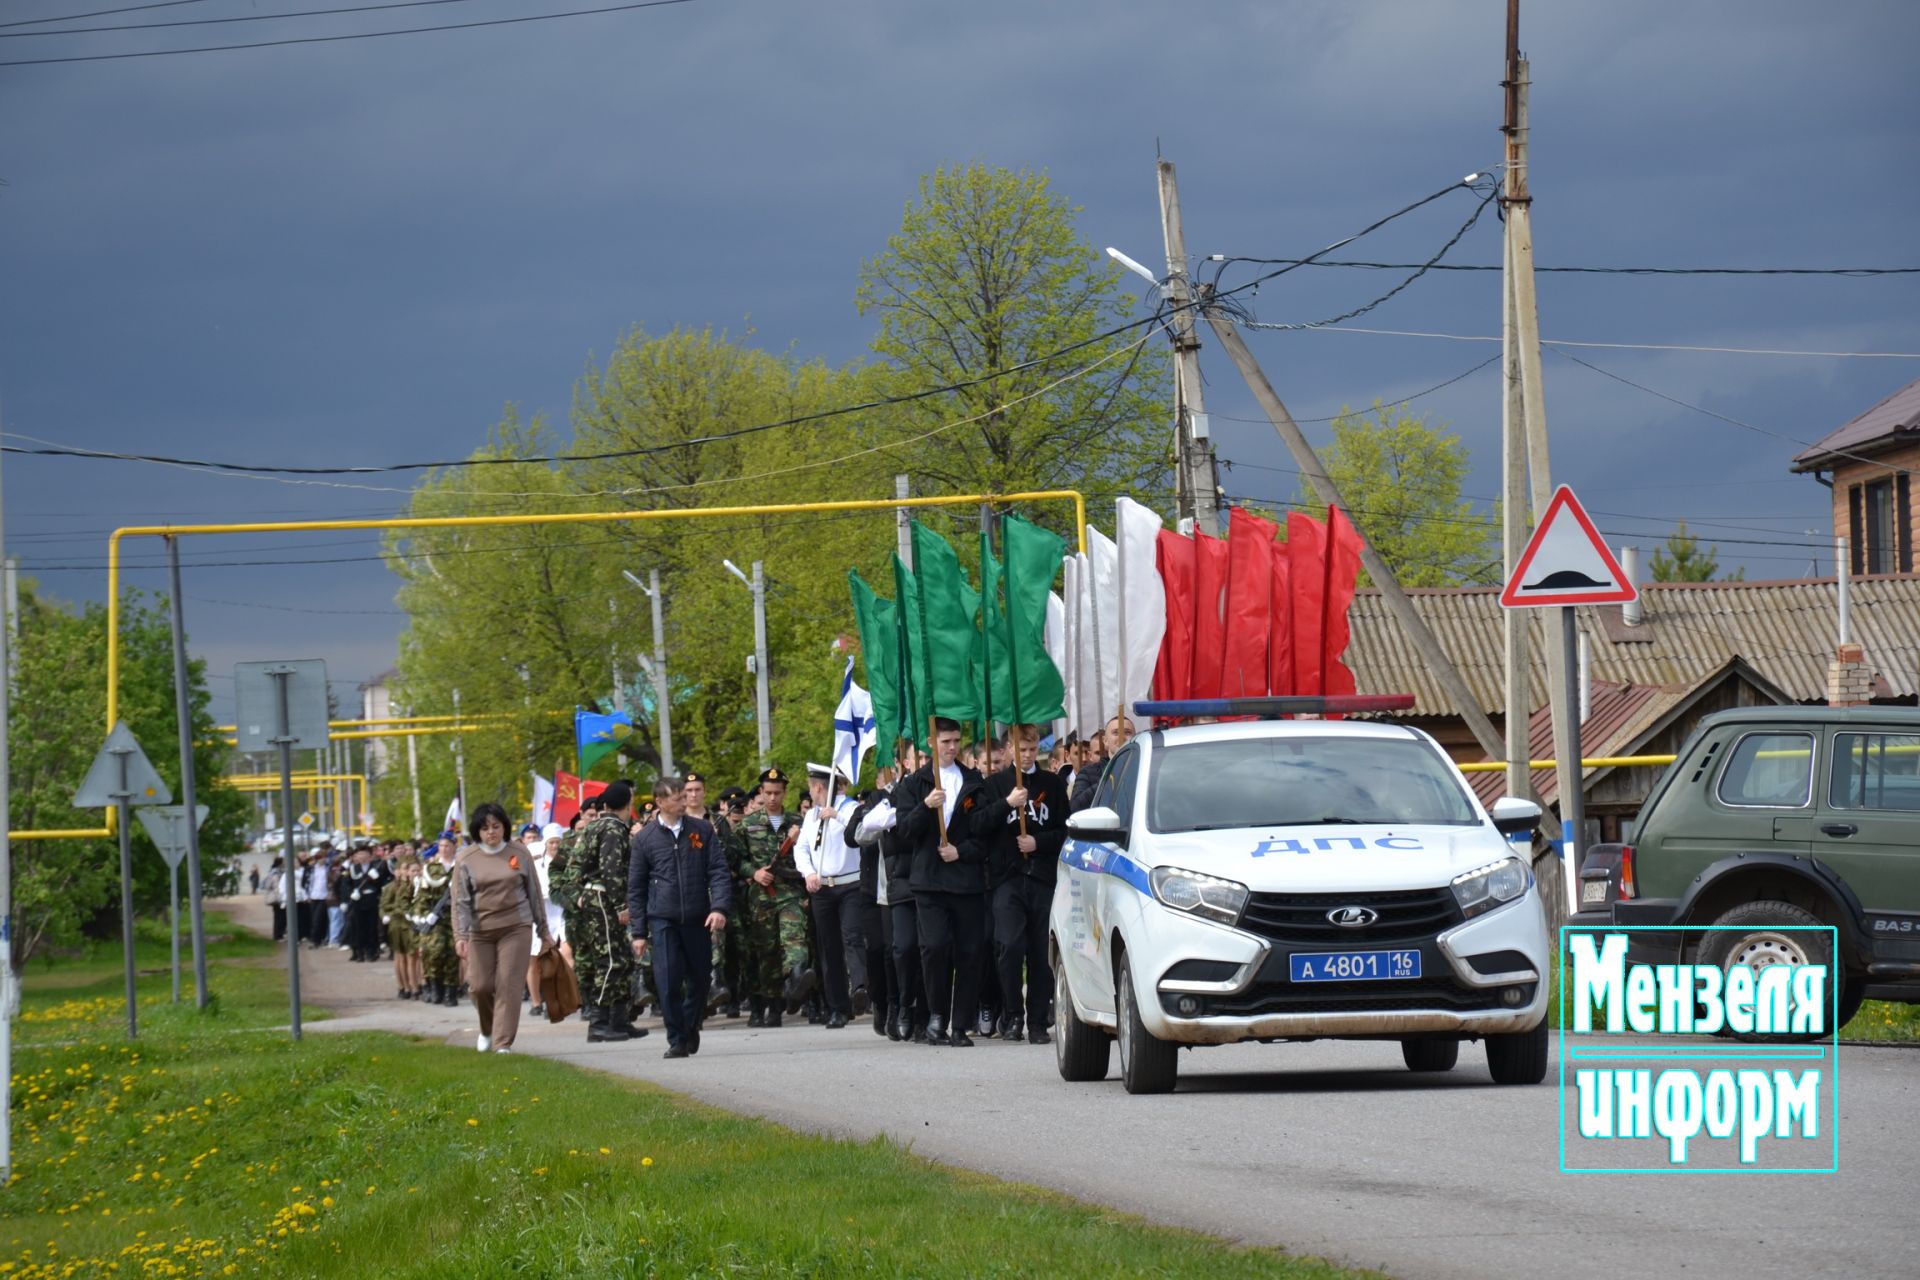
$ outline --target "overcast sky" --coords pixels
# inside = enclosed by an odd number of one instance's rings
[[[1178,164],[1191,253],[1299,257],[1466,173],[1498,163],[1504,4],[1497,0],[1219,0],[1190,4],[694,0],[680,5],[480,29],[178,56],[0,68],[0,405],[6,432],[94,448],[297,465],[378,463],[464,456],[510,403],[564,422],[575,379],[631,326],[715,325],[839,363],[863,354],[872,330],[851,305],[859,263],[882,248],[920,174],[952,160],[1041,168],[1083,210],[1082,234],[1157,262],[1156,145]],[[1522,39],[1532,62],[1536,254],[1542,266],[1917,266],[1920,7],[1907,0],[1618,0],[1596,5],[1529,0]],[[1827,491],[1786,469],[1793,453],[1920,373],[1920,361],[1627,350],[1577,352],[1606,370],[1751,425],[1744,430],[1547,355],[1554,480],[1572,483],[1617,541],[1655,545],[1682,516],[1752,578],[1804,576],[1830,534]],[[1920,279],[1544,276],[1539,286],[1545,336],[1598,342],[1860,352],[1920,352]],[[222,675],[238,660],[319,656],[345,687],[391,666],[401,620],[373,538],[309,533],[189,541],[186,592],[194,647]],[[404,506],[405,476],[290,484],[125,463],[7,457],[6,545],[55,594],[101,599],[105,534],[120,523],[373,515]],[[1348,332],[1254,335],[1254,349],[1301,420],[1431,387],[1495,354],[1495,345]],[[25,39],[36,26],[0,26],[0,62],[332,35],[594,7],[597,1],[453,0],[386,12]],[[1201,354],[1230,493],[1285,499],[1295,485],[1284,452],[1228,363],[1211,343]],[[1432,275],[1355,325],[1489,336],[1499,331],[1497,275]],[[1475,496],[1498,489],[1498,369],[1488,368],[1418,402],[1473,450]],[[1265,320],[1318,321],[1391,285],[1385,273],[1313,269],[1274,282],[1254,303]],[[1472,209],[1458,193],[1346,252],[1394,262],[1425,258]],[[275,14],[347,0],[201,0],[86,21],[93,26]],[[120,6],[112,0],[8,0],[0,23]],[[1457,262],[1498,263],[1499,224],[1488,215],[1452,254]],[[345,563],[231,567],[225,561],[346,559]],[[164,574],[141,567],[129,583],[158,589]]]

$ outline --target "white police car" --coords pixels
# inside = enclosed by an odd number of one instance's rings
[[[1550,940],[1545,912],[1526,853],[1507,838],[1537,826],[1540,810],[1528,800],[1500,799],[1490,816],[1431,736],[1388,722],[1265,720],[1185,725],[1142,733],[1117,754],[1089,809],[1071,816],[1049,925],[1057,987],[1054,1038],[1059,1071],[1067,1081],[1103,1080],[1117,1038],[1125,1087],[1132,1093],[1168,1092],[1175,1083],[1179,1046],[1325,1038],[1398,1040],[1410,1070],[1443,1072],[1456,1063],[1461,1038],[1483,1038],[1495,1082],[1538,1084],[1546,1070]],[[1141,715],[1206,716],[1400,708],[1410,697],[1274,698],[1135,705]]]

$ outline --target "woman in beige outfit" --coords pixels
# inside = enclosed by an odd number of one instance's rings
[[[467,982],[480,1019],[478,1051],[509,1052],[517,1032],[533,934],[539,934],[543,948],[552,945],[540,884],[528,849],[508,839],[508,818],[502,806],[487,802],[476,807],[469,830],[476,843],[462,853],[453,873],[454,928],[457,951],[465,966]]]

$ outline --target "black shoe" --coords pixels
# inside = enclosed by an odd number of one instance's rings
[[[1001,1025],[1000,1038],[1010,1042],[1018,1042],[1024,1039],[1025,1029],[1023,1018],[1010,1015],[1002,1018]]]
[[[530,1017],[538,1018],[546,1016],[546,1007],[544,1003],[540,1003],[531,1006],[528,1012]]]
[[[690,1051],[683,1046],[670,1044],[662,1057],[666,1059],[682,1059],[690,1056]]]
[[[424,997],[427,1002],[436,1005],[440,1003],[440,985],[438,981],[430,979],[425,982]]]
[[[689,1034],[685,1042],[685,1047],[688,1054],[697,1054],[701,1043],[700,1028],[696,1026]]]
[[[952,1047],[972,1047],[974,1042],[964,1031],[956,1028],[948,1035],[947,1042]]]
[[[447,1007],[459,1007],[465,998],[465,987],[458,990],[448,986],[444,991],[443,1004]]]
[[[872,1023],[872,1029],[876,1035],[884,1037],[888,1036],[894,1020],[889,1011],[883,1008],[873,1010]]]
[[[1027,1039],[1028,1043],[1038,1045],[1050,1044],[1053,1040],[1046,1029],[1033,1029],[1028,1032]]]
[[[836,1010],[827,1019],[825,1025],[827,1029],[844,1029],[848,1024],[848,1019],[846,1015]]]
[[[719,1011],[722,1016],[729,1018],[738,1018],[740,1015],[740,1004],[736,1001],[730,1001],[723,1005]]]
[[[615,1043],[628,1041],[633,1038],[624,1025],[602,1021],[589,1025],[587,1037],[589,1043]]]
[[[926,1044],[944,1046],[948,1044],[948,1037],[944,1019],[938,1015],[933,1015],[929,1019],[924,1029],[924,1040],[918,1041]]]
[[[766,1026],[766,1014],[759,1002],[755,1001],[752,1006],[747,1025],[751,1028],[762,1027]]]
[[[911,1022],[907,1038],[912,1043],[922,1045],[930,1044],[931,1040],[927,1024],[922,1022]]]
[[[885,1027],[885,1033],[891,1041],[900,1042],[907,1040],[912,1034],[914,1028],[909,1013],[903,1008],[894,1010]]]
[[[814,970],[796,966],[789,974],[784,985],[783,995],[786,1006],[785,1013],[794,1014],[799,1012],[817,985],[817,978]]]
[[[403,987],[398,989],[396,998],[403,1000],[412,999],[412,993]]]
[[[851,994],[852,1016],[857,1018],[866,1014],[871,1006],[870,995],[865,987],[854,988]]]
[[[780,1028],[783,1024],[783,1015],[781,1010],[776,1004],[768,1008],[766,1012],[763,1025],[768,1028]]]

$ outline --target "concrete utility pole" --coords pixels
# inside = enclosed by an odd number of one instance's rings
[[[756,718],[759,760],[764,768],[768,762],[771,752],[769,677],[763,562],[758,560],[752,562],[750,578],[728,559],[722,562],[727,570],[749,587],[752,593],[754,613],[755,652],[753,665],[756,678]]]
[[[199,843],[199,823],[194,820],[197,798],[192,721],[178,539],[169,536],[170,607],[177,725],[180,756],[181,801],[186,819],[186,850],[192,957],[196,988],[196,1008],[206,1010],[209,1001],[208,980]]]
[[[1361,563],[1380,591],[1395,620],[1459,711],[1469,730],[1490,757],[1499,758],[1505,748],[1488,717],[1424,620],[1417,614],[1388,565],[1370,543],[1362,539]],[[1297,467],[1322,503],[1345,506],[1340,492],[1230,320],[1209,312],[1207,321],[1292,455]]]
[[[1505,177],[1501,202],[1506,215],[1505,265],[1507,336],[1504,364],[1511,378],[1517,369],[1532,515],[1529,526],[1543,514],[1553,490],[1549,460],[1528,183],[1528,63],[1519,50],[1519,0],[1508,0],[1506,43]],[[1549,701],[1562,814],[1569,813],[1568,800],[1583,788],[1583,771],[1579,763],[1574,710],[1567,696],[1569,659],[1575,643],[1565,633],[1571,611],[1550,610],[1543,622],[1553,630],[1546,639]],[[1512,512],[1517,505],[1510,403],[1504,449],[1508,512],[1503,534],[1509,571],[1520,548]],[[1580,831],[1569,829],[1570,864],[1578,869]],[[1508,671],[1508,700],[1512,700],[1516,674]],[[1511,786],[1515,757],[1507,750]],[[1508,640],[1509,662],[1516,645]]]
[[[413,819],[412,835],[418,837],[424,833],[419,785],[416,744],[414,735],[407,735],[406,744]]]
[[[12,1028],[17,998],[17,981],[13,961],[13,950],[10,827],[10,696],[17,635],[14,628],[18,599],[12,595],[11,560],[7,560],[7,589],[0,597],[0,685],[0,1185],[5,1185],[11,1175],[11,1088]],[[4,556],[4,517],[0,511],[0,556]]]
[[[453,739],[453,748],[456,770],[456,789],[460,826],[464,826],[469,820],[469,813],[466,796],[464,766],[464,755],[461,735],[456,732]],[[453,711],[456,726],[460,725],[460,691],[455,688],[451,690]]]
[[[661,768],[663,774],[674,773],[669,695],[665,659],[663,608],[659,571],[652,568],[646,584],[630,571],[622,571],[629,582],[648,596],[650,601],[654,643],[653,647],[652,674],[655,687]]]
[[[1168,274],[1163,286],[1165,299],[1177,309],[1172,320],[1173,346],[1175,358],[1176,484],[1179,517],[1192,519],[1196,528],[1216,537],[1220,532],[1218,475],[1206,412],[1198,359],[1200,343],[1196,335],[1195,312],[1189,305],[1196,294],[1187,273],[1185,240],[1174,165],[1164,158],[1157,160],[1158,185]]]
[[[913,564],[911,534],[911,516],[909,508],[903,506],[896,509],[896,524],[897,552],[902,562],[911,569]],[[896,498],[903,500],[910,496],[909,475],[902,473],[895,476]]]

